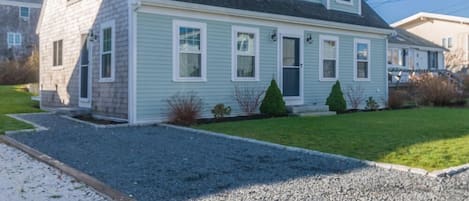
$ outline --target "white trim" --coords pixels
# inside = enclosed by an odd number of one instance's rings
[[[362,0],[359,0],[358,5],[358,11],[359,15],[362,15]]]
[[[260,79],[260,57],[259,59],[260,53],[260,45],[259,30],[260,29],[256,28],[237,26],[232,26],[232,44],[231,42],[232,48],[232,81],[259,81]],[[237,34],[239,33],[247,33],[254,34],[254,55],[248,55],[250,56],[254,56],[255,58],[254,70],[255,76],[251,78],[243,77],[238,77],[237,74],[237,59],[238,55],[237,46]]]
[[[63,39],[57,39],[52,41],[52,58],[51,69],[54,70],[60,70],[64,69],[64,52],[65,40]],[[54,44],[55,42],[59,43],[57,42],[62,41],[62,53],[61,57],[62,55],[61,61],[62,59],[62,63],[59,65],[54,66],[54,62],[55,58],[54,57],[55,54],[54,47],[55,49]],[[57,49],[58,51],[58,48]],[[57,58],[58,60],[58,57]]]
[[[431,13],[423,12],[421,12],[416,14],[396,22],[391,24],[392,27],[398,27],[404,25],[413,21],[422,19],[426,18],[430,18],[434,19],[450,21],[463,24],[464,23],[468,24],[469,22],[469,18],[464,17],[460,17],[447,15]]]
[[[330,0],[326,0],[326,9],[329,10],[330,10]]]
[[[274,14],[226,8],[214,6],[210,6],[176,1],[168,0],[142,0],[142,4],[146,5],[142,9],[143,12],[148,12],[157,14],[176,15],[182,11],[186,17],[190,17],[193,18],[200,14],[205,15],[209,14],[214,15],[215,13],[216,17],[207,18],[211,20],[215,19],[220,20],[229,20],[235,18],[244,18],[248,24],[252,24],[257,20],[273,22],[269,24],[279,25],[280,22],[290,25],[294,24],[311,27],[309,26],[315,26],[328,29],[333,29],[346,30],[350,35],[350,31],[361,32],[359,33],[385,35],[390,34],[394,31],[391,29],[387,29],[370,27],[336,22],[312,19]]]
[[[13,6],[22,7],[37,8],[41,8],[41,4],[39,3],[32,3],[24,2],[9,0],[0,0],[0,5]]]
[[[93,52],[92,54],[93,47],[92,49],[93,44],[90,42],[88,37],[86,37],[86,41],[87,45],[86,47],[88,50],[88,83],[87,88],[88,86],[87,92],[88,90],[88,97],[86,98],[82,98],[81,95],[81,90],[82,90],[81,86],[81,82],[82,78],[81,79],[82,74],[81,72],[82,68],[82,64],[81,59],[82,59],[81,54],[81,48],[80,50],[79,69],[79,97],[79,107],[87,108],[91,108],[92,104],[92,77],[92,70]]]
[[[355,0],[351,0],[348,2],[345,0],[336,0],[336,3],[341,4],[352,6],[354,5],[353,1]]]
[[[207,28],[205,23],[196,22],[190,21],[177,20],[173,20],[173,81],[178,82],[207,82]],[[184,27],[200,29],[200,43],[201,65],[201,77],[179,77],[180,72],[179,57],[180,53],[179,46],[179,27]]]
[[[115,47],[116,42],[115,27],[115,20],[111,20],[100,24],[100,41],[99,39],[100,47],[100,52],[99,57],[100,55],[99,61],[100,59],[99,78],[99,82],[114,82],[115,76]],[[103,42],[104,36],[104,29],[109,29],[107,28],[111,28],[111,52],[110,50],[111,56],[111,77],[108,77],[104,78],[102,74],[103,63],[102,58],[103,54],[104,54],[103,50],[104,40]]]
[[[304,60],[304,31],[299,29],[279,29],[277,35],[278,33],[278,81],[277,83],[283,95],[283,67],[284,69],[283,60],[283,37],[298,38],[300,47],[299,48],[299,55],[300,59],[299,68],[300,73],[299,78],[299,96],[295,97],[291,96],[282,96],[287,105],[300,105],[304,104],[304,66],[303,68]]]
[[[128,119],[129,124],[134,124],[137,120],[137,110],[136,106],[137,94],[136,84],[137,76],[136,77],[137,65],[136,61],[137,55],[137,30],[136,26],[137,22],[137,15],[136,15],[139,5],[135,1],[137,0],[129,0],[128,5],[128,17],[129,15],[128,22],[129,26],[128,31],[128,42],[129,46],[128,51],[128,62],[129,66],[128,67],[129,71],[128,76]]]
[[[322,81],[337,81],[339,78],[339,65],[340,67],[339,59],[340,61],[339,51],[340,47],[339,38],[338,36],[324,35],[320,35],[319,38],[319,80]],[[323,50],[323,42],[327,40],[334,41],[336,42],[336,66],[336,73],[335,78],[324,78],[323,75]]]
[[[387,103],[389,100],[389,88],[388,73],[387,64],[388,66],[387,55],[387,51],[389,47],[389,42],[388,38],[386,38],[385,43],[386,58],[384,60],[384,65],[386,66],[386,70],[382,73],[384,73],[384,77],[385,89],[384,88],[385,94],[385,99]],[[415,59],[414,62],[415,64]]]
[[[354,39],[354,81],[371,81],[371,57],[372,53],[371,48],[371,41],[367,39],[356,39],[358,38]],[[367,44],[368,48],[367,62],[368,63],[367,66],[368,70],[367,71],[367,78],[358,78],[357,75],[358,71],[357,66],[358,68],[357,62],[358,64],[357,54],[358,54],[357,50],[357,46],[359,43],[362,44]]]

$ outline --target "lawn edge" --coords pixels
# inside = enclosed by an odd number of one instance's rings
[[[49,114],[47,113],[20,113],[18,114],[5,114],[5,116],[15,119],[15,120],[23,122],[30,125],[34,127],[33,129],[12,130],[8,131],[4,131],[5,136],[6,135],[9,135],[18,133],[33,132],[45,131],[49,129],[31,121],[26,120],[22,118],[21,117],[21,116],[32,115]]]
[[[166,127],[208,135],[222,138],[242,141],[252,143],[258,144],[275,148],[283,150],[305,153],[314,156],[329,158],[337,160],[344,160],[354,162],[358,162],[367,165],[371,167],[375,167],[389,170],[393,170],[402,172],[406,172],[423,176],[434,177],[432,178],[452,176],[459,173],[469,170],[469,164],[459,166],[455,167],[451,167],[447,169],[439,170],[431,172],[420,168],[416,168],[402,165],[370,161],[341,155],[322,152],[308,149],[290,146],[283,145],[270,142],[236,136],[229,135],[227,134],[198,129],[192,128],[173,125],[169,124],[162,123],[157,125]]]
[[[35,159],[52,167],[57,169],[62,172],[74,178],[78,181],[83,183],[94,189],[97,193],[110,200],[117,201],[137,201],[121,192],[114,189],[106,184],[91,176],[61,162],[41,152],[11,138],[5,135],[2,136],[0,136],[0,142],[17,149],[25,153]]]

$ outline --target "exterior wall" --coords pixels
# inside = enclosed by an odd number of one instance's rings
[[[81,37],[91,31],[94,33],[100,35],[100,27],[103,22],[115,21],[115,45],[114,49],[115,67],[115,78],[114,82],[99,82],[100,62],[100,36],[92,44],[90,63],[92,71],[92,94],[91,107],[94,113],[119,118],[127,118],[128,109],[128,0],[83,0],[67,2],[63,0],[47,0],[44,7],[42,23],[40,29],[40,74],[41,106],[46,108],[51,107],[79,107],[79,66],[80,52],[82,45]],[[53,53],[53,41],[63,39],[63,65],[59,67],[52,67]]]
[[[220,21],[178,17],[139,12],[137,16],[137,58],[136,77],[137,83],[136,90],[136,109],[137,121],[141,122],[148,121],[160,121],[165,120],[167,109],[166,101],[170,96],[179,92],[195,91],[204,100],[204,117],[211,117],[210,109],[220,102],[233,108],[232,116],[242,114],[233,98],[235,85],[246,86],[266,90],[272,77],[277,79],[278,65],[278,40],[273,42],[270,38],[272,31],[278,28],[275,26],[259,25]],[[358,34],[352,36],[348,34],[336,34],[307,31],[302,30],[305,37],[311,34],[314,43],[304,43],[304,105],[324,105],[332,86],[336,82],[319,82],[319,34],[339,36],[339,77],[344,89],[359,85],[365,89],[366,97],[371,96],[380,103],[386,98],[386,43],[385,36],[373,38],[368,38],[371,42],[371,82],[353,82],[354,38],[367,39]],[[173,82],[172,44],[173,38],[172,23],[174,19],[207,23],[207,82]],[[231,77],[231,45],[232,41],[231,30],[232,25],[251,27],[257,27],[260,31],[260,81],[254,82],[232,82]]]
[[[38,38],[35,32],[40,12],[41,1],[33,0],[25,0],[21,1],[13,1],[9,3],[0,2],[0,62],[9,59],[21,59],[27,57],[31,54],[34,49],[38,47]],[[21,46],[18,46],[9,48],[7,41],[7,32],[13,32],[20,33],[22,38]],[[20,7],[26,7],[30,8],[30,17],[27,19],[20,18],[19,13]]]
[[[405,29],[405,30],[428,40],[436,44],[442,45],[442,39],[444,38],[453,37],[453,48],[448,48],[451,52],[458,51],[464,51],[465,59],[464,64],[469,64],[469,26],[468,24],[439,20],[429,20],[431,19],[423,21],[417,21],[400,26],[399,28]]]

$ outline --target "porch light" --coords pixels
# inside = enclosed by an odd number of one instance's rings
[[[312,35],[310,34],[308,34],[306,38],[306,42],[309,44],[312,44],[313,42]]]
[[[277,40],[277,31],[275,30],[273,30],[271,36],[270,36],[272,41],[276,42]]]
[[[97,41],[98,37],[98,35],[94,33],[93,29],[90,29],[88,33],[88,37],[90,42],[92,42]]]

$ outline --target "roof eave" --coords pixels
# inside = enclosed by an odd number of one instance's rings
[[[344,23],[321,20],[312,19],[297,17],[276,14],[266,13],[236,9],[214,6],[190,3],[167,0],[140,0],[142,5],[159,7],[181,9],[189,11],[206,12],[216,14],[235,16],[241,16],[250,18],[254,18],[264,20],[271,20],[292,23],[306,25],[318,26],[328,28],[332,28],[345,30],[349,30],[367,33],[379,34],[386,35],[392,34],[394,30],[390,28],[388,29],[364,26]]]

